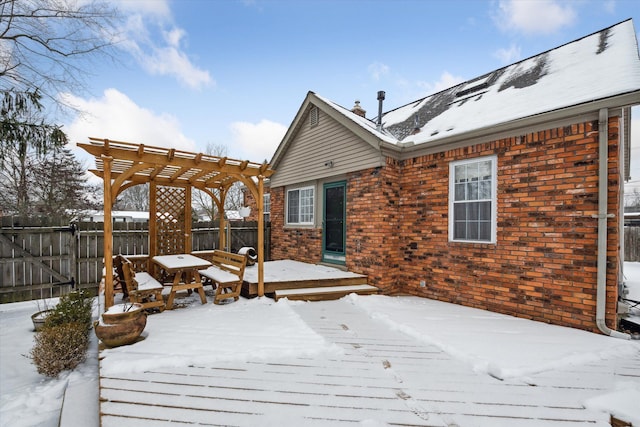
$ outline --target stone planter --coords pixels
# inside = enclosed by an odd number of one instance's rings
[[[42,328],[44,325],[45,321],[48,316],[54,310],[50,309],[48,310],[43,310],[33,314],[31,317],[35,332],[39,332]]]
[[[135,303],[133,304],[118,304],[110,307],[108,311],[102,314],[102,321],[94,321],[94,329],[97,337],[108,347],[116,347],[131,344],[137,341],[144,329],[147,321],[146,315],[141,304]]]

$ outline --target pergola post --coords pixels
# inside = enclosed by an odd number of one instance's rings
[[[104,175],[103,179],[104,183],[104,243],[104,260],[105,274],[104,278],[105,282],[105,307],[111,307],[114,303],[113,274],[113,240],[112,235],[113,231],[112,212],[112,204],[113,206],[112,193],[111,170],[113,158],[102,154],[102,159],[104,166]]]
[[[263,203],[264,195],[264,184],[263,186],[264,177],[261,175],[258,176],[258,198],[257,202],[258,210],[258,296],[264,296],[264,201]]]
[[[185,186],[185,231],[184,240],[185,252],[191,253],[192,249],[192,209],[191,205],[192,195],[192,190],[190,186]]]
[[[149,223],[148,221],[149,243],[148,249],[149,255],[148,270],[151,271],[152,275],[156,272],[150,270],[154,269],[154,265],[151,260],[157,253],[156,249],[157,245],[157,228],[156,223],[157,219],[156,198],[157,198],[156,191],[156,185],[154,181],[150,181],[149,184]]]
[[[226,199],[226,188],[220,188],[219,193],[220,203],[218,207],[219,219],[219,249],[224,250],[226,246],[226,224],[225,211],[224,207]]]

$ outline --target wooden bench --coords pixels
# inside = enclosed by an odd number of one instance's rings
[[[205,284],[211,284],[216,290],[214,300],[214,304],[219,304],[223,299],[233,298],[238,301],[243,282],[244,272],[247,260],[245,255],[237,254],[220,250],[215,250],[212,252],[208,251],[206,252],[192,253],[211,262],[212,266],[203,270],[199,270],[199,274],[205,279]]]
[[[114,264],[119,277],[121,273],[123,276],[118,278],[123,286],[123,290],[128,297],[130,302],[139,303],[146,309],[158,308],[161,312],[166,307],[162,295],[163,285],[154,278],[148,272],[136,272],[133,262],[123,255],[119,255],[115,257]]]

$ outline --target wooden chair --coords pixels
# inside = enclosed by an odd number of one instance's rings
[[[128,298],[128,291],[126,286],[125,281],[124,273],[122,265],[122,259],[125,258],[121,255],[113,257],[113,263],[114,273],[113,284],[115,293],[122,293],[124,299]]]
[[[136,272],[133,263],[124,256],[119,255],[120,259],[119,263],[121,264],[126,288],[130,302],[141,303],[144,309],[158,308],[161,312],[165,309],[165,304],[162,295],[163,285],[154,278],[148,272]]]
[[[200,275],[205,279],[205,284],[211,284],[216,290],[214,300],[214,304],[218,304],[223,300],[230,298],[234,298],[234,302],[238,300],[242,288],[244,272],[247,260],[246,256],[220,250],[214,250],[213,253],[209,253],[202,257],[210,261],[213,265],[204,270],[199,270]],[[200,256],[205,254],[198,254],[194,253],[194,255]]]

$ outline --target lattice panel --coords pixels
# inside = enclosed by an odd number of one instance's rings
[[[156,255],[165,255],[185,253],[185,218],[186,196],[186,189],[181,187],[156,186]]]

